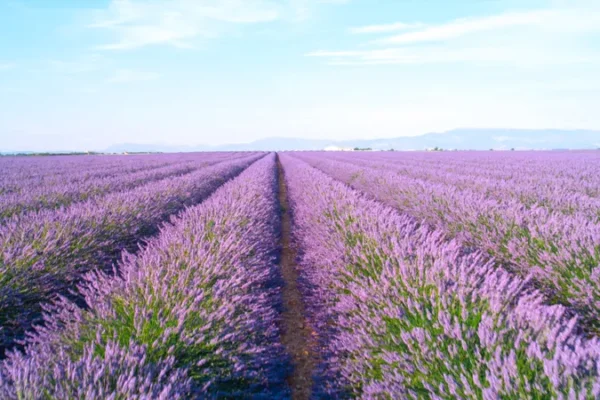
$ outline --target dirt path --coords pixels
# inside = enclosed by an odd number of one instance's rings
[[[282,224],[281,231],[281,260],[282,276],[284,281],[283,294],[282,335],[282,342],[291,356],[294,368],[287,380],[292,390],[292,399],[304,400],[310,398],[313,381],[312,376],[316,362],[314,352],[314,341],[311,335],[312,331],[305,320],[305,310],[298,284],[298,273],[296,269],[296,252],[291,243],[291,221],[287,196],[287,189],[285,184],[283,170],[278,156],[277,158],[279,189],[278,195],[282,213],[281,220]]]

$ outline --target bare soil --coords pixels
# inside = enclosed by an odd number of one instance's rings
[[[282,277],[284,281],[283,293],[283,310],[281,323],[282,337],[282,342],[292,359],[293,369],[287,380],[292,392],[292,400],[304,400],[310,398],[313,382],[312,377],[316,363],[315,348],[315,341],[313,335],[313,331],[307,322],[303,300],[298,283],[298,273],[296,263],[297,253],[293,245],[291,235],[291,221],[287,193],[282,166],[278,156],[277,161],[279,188],[279,199],[281,211],[281,237],[280,241],[281,255],[280,262]]]

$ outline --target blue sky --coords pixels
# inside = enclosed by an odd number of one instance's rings
[[[270,136],[340,139],[394,137],[467,127],[562,128],[600,129],[600,12],[599,0],[152,0],[0,0],[0,150],[102,149],[114,143],[213,144],[250,141]]]

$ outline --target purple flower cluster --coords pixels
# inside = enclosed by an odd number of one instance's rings
[[[84,273],[92,269],[107,269],[118,259],[123,249],[135,250],[141,239],[157,231],[159,224],[186,207],[196,204],[204,199],[225,182],[238,174],[263,155],[254,153],[228,158],[212,166],[208,166],[177,177],[151,182],[128,191],[116,192],[56,210],[47,209],[13,216],[0,226],[0,349],[10,348],[41,316],[41,303],[50,300],[58,293],[66,294]]]
[[[317,333],[322,346],[320,378],[316,394],[325,397],[396,398],[471,398],[476,399],[521,398],[600,398],[600,341],[579,336],[576,318],[570,318],[562,306],[548,306],[544,296],[532,288],[528,281],[496,267],[483,253],[474,250],[466,251],[461,240],[447,240],[447,232],[433,229],[336,181],[292,155],[282,154],[281,160],[284,167],[294,222],[293,233],[301,254],[301,275],[311,322]],[[370,169],[363,167],[354,169],[351,163],[336,163],[325,160],[323,155],[301,156],[340,178],[366,170],[366,174],[353,178],[372,188],[382,183],[379,175],[369,175]],[[406,201],[418,202],[418,192],[411,198],[409,188],[397,186],[390,180],[391,187],[384,187],[392,197],[396,188]]]
[[[147,156],[88,156],[84,157],[76,156],[34,157],[0,157],[0,169],[3,173],[0,177],[0,194],[11,193],[24,193],[26,188],[64,183],[82,182],[88,179],[107,177],[125,172],[132,173],[146,169],[163,167],[176,162],[191,160],[193,157],[182,157],[178,154],[174,155],[161,155]],[[194,157],[198,157],[197,153]]]
[[[97,399],[173,399],[231,397],[277,398],[289,396],[284,380],[287,362],[281,346],[276,322],[280,293],[277,283],[276,249],[279,224],[276,190],[275,157],[271,154],[256,162],[233,180],[223,185],[201,204],[190,208],[162,228],[158,236],[149,240],[146,247],[136,255],[124,255],[117,274],[90,272],[79,288],[88,307],[82,309],[64,297],[47,309],[44,325],[28,336],[25,353],[14,351],[0,365],[0,399],[74,398]]]
[[[315,153],[298,156],[331,176],[401,211],[442,229],[446,237],[458,239],[465,248],[475,248],[494,258],[498,264],[525,277],[531,276],[550,301],[564,305],[574,310],[580,317],[585,329],[595,334],[600,333],[600,160],[595,152],[563,153],[508,153],[498,154],[449,152],[444,154],[420,153],[377,153],[350,155]]]
[[[132,189],[150,182],[185,174],[199,168],[217,163],[224,160],[223,154],[196,156],[194,160],[187,156],[181,156],[182,160],[172,159],[166,166],[163,159],[158,165],[157,161],[161,156],[154,156],[139,160],[129,169],[113,171],[108,175],[103,174],[99,176],[92,174],[82,175],[88,169],[84,166],[72,171],[73,175],[63,174],[54,177],[43,175],[44,179],[24,178],[16,185],[12,185],[13,190],[0,194],[0,220],[22,212],[47,208],[65,207],[72,203],[85,200],[112,192],[118,192]],[[234,156],[228,155],[230,159]],[[35,160],[31,160],[34,165]]]
[[[375,156],[371,153],[356,153],[352,157],[336,154],[327,157],[365,167],[386,170],[422,181],[451,185],[460,190],[475,191],[500,201],[508,199],[517,199],[526,207],[536,206],[567,214],[577,213],[586,215],[597,222],[600,218],[600,181],[598,174],[599,155],[594,152],[579,152],[557,153],[541,152],[495,153],[491,156],[480,152],[466,153],[404,153],[400,156],[395,153],[380,153]]]

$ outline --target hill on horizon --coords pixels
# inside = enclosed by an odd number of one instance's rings
[[[119,143],[96,151],[106,153],[141,152],[184,152],[207,151],[275,151],[296,150],[300,151],[323,150],[328,147],[349,148],[369,148],[376,150],[416,151],[437,148],[448,150],[557,150],[600,149],[600,130],[522,129],[483,129],[469,128],[452,130],[441,133],[429,133],[417,136],[371,139],[338,140],[273,137],[261,139],[247,143],[236,143],[213,146],[199,145],[180,145],[133,143]],[[24,149],[20,151],[3,151],[3,154],[28,153],[43,153]],[[62,149],[61,153],[69,151]]]
[[[154,144],[116,144],[105,149],[106,152],[143,151],[159,151],[168,152],[191,151],[247,151],[258,150],[273,151],[296,150],[322,150],[327,147],[334,146],[342,148],[371,148],[375,150],[424,150],[431,149],[436,147],[449,150],[508,150],[513,148],[517,150],[588,149],[600,148],[600,131],[588,130],[566,130],[550,129],[540,130],[518,129],[456,129],[441,133],[429,133],[417,136],[373,139],[337,140],[327,140],[275,137],[261,139],[247,143],[238,143],[213,146],[174,146]]]

